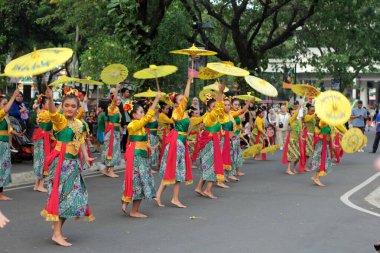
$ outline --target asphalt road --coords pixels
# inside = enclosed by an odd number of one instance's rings
[[[320,188],[313,185],[310,179],[311,173],[289,176],[284,173],[285,168],[280,162],[280,152],[266,161],[247,161],[242,169],[246,174],[239,183],[230,183],[231,189],[215,189],[215,193],[219,198],[214,200],[198,197],[193,191],[196,185],[182,186],[181,196],[184,203],[188,205],[188,209],[178,209],[169,205],[171,190],[166,190],[163,201],[167,204],[167,208],[157,208],[154,201],[144,201],[141,210],[150,217],[143,220],[132,219],[123,215],[120,206],[120,198],[122,179],[112,179],[101,176],[89,177],[85,179],[89,192],[91,208],[96,218],[95,222],[89,223],[71,220],[65,224],[64,233],[74,245],[70,248],[65,248],[54,245],[50,240],[51,234],[50,224],[42,219],[39,214],[46,201],[46,195],[33,192],[30,188],[10,190],[6,193],[15,199],[10,202],[0,202],[0,208],[12,221],[6,228],[0,231],[0,252],[111,252],[163,252],[167,253],[190,252],[221,252],[296,253],[300,252],[317,253],[325,252],[342,253],[374,252],[372,244],[380,240],[378,218],[350,208],[340,201],[340,196],[375,173],[372,166],[375,155],[367,153],[360,153],[345,156],[341,165],[334,167],[334,171],[322,180],[328,187]],[[360,203],[365,194],[358,193],[352,197],[352,201]],[[192,220],[191,215],[201,218]],[[372,145],[371,137],[368,145]]]

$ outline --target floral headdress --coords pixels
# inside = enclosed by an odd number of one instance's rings
[[[38,95],[37,101],[40,105],[41,104],[44,97],[46,97],[46,95],[42,93]]]
[[[174,104],[175,102],[175,96],[178,94],[175,92],[173,92],[169,94],[169,98]]]
[[[77,98],[79,95],[79,91],[76,89],[72,88],[67,92],[66,91],[65,96],[71,95],[75,95]]]
[[[211,93],[206,93],[205,96],[205,100],[202,102],[205,104],[207,104],[207,102],[213,99],[214,99],[213,94]]]
[[[123,107],[124,111],[129,112],[127,113],[131,113],[132,110],[134,105],[134,101],[133,100],[129,100],[127,101],[126,101]]]

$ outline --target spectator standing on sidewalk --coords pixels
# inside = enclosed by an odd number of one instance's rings
[[[379,143],[380,139],[380,113],[378,113],[375,120],[375,138],[373,143],[372,150],[370,153],[376,153]]]
[[[351,118],[353,121],[352,123],[353,127],[359,128],[363,133],[364,135],[365,127],[365,119],[367,119],[367,110],[363,108],[363,103],[360,99],[357,104],[357,108],[352,109],[352,113]],[[362,149],[357,152],[364,152],[364,150]]]

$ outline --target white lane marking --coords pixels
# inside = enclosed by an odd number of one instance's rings
[[[20,186],[13,187],[8,189],[4,189],[4,192],[7,192],[22,189],[29,188],[33,186],[33,183],[29,183],[31,184],[27,184]],[[85,175],[84,174],[84,178],[90,178],[94,177],[105,176],[98,171],[94,171],[94,172],[89,173]],[[121,172],[124,170],[122,169],[114,169],[114,172]]]
[[[352,208],[362,212],[370,214],[375,216],[380,217],[380,214],[363,208],[356,205],[352,203],[349,199],[354,193],[360,190],[380,176],[380,172],[378,172],[366,180],[349,191],[343,195],[342,195],[340,199],[343,203]]]

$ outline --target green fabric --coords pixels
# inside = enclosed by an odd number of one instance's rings
[[[223,124],[222,125],[222,129],[226,131],[233,131],[233,122],[231,121],[229,121]]]
[[[179,121],[176,121],[175,124],[174,129],[178,132],[187,132],[189,128],[190,124],[190,119],[188,118],[186,118]]]
[[[48,122],[50,123],[39,123],[39,125],[43,131],[49,131],[51,130],[53,126],[52,122]]]
[[[206,131],[211,132],[219,132],[221,128],[221,124],[219,122],[214,125],[212,126],[206,126],[205,129]]]
[[[291,126],[291,134],[290,138],[294,140],[294,139],[298,139],[301,132],[301,126],[299,120],[297,120],[294,122],[296,123]]]
[[[326,126],[326,127],[321,128],[321,133],[325,135],[326,135],[330,134],[331,130],[330,126]]]
[[[97,131],[100,132],[104,132],[105,130],[106,124],[105,126],[107,118],[104,112],[102,113],[98,116],[97,123]]]
[[[108,117],[108,121],[112,123],[119,123],[120,121],[120,115],[119,113]]]
[[[148,139],[148,135],[146,134],[144,135],[130,135],[129,138],[130,142],[143,141],[147,141]]]
[[[74,137],[74,132],[68,127],[66,127],[66,128],[58,132],[54,132],[56,133],[54,134],[57,140],[62,142],[67,143],[72,141]]]
[[[241,118],[239,117],[235,117],[237,118],[233,118],[235,119],[235,123],[238,125],[242,124],[241,123]]]
[[[147,123],[145,127],[151,129],[157,129],[155,130],[150,130],[150,134],[155,135],[153,136],[157,136],[158,122],[156,119],[154,122],[149,122],[148,125]]]
[[[6,119],[4,118],[0,123],[0,130],[8,130],[8,125]],[[7,135],[0,135],[0,141],[4,142],[8,142],[9,140],[9,136]]]

